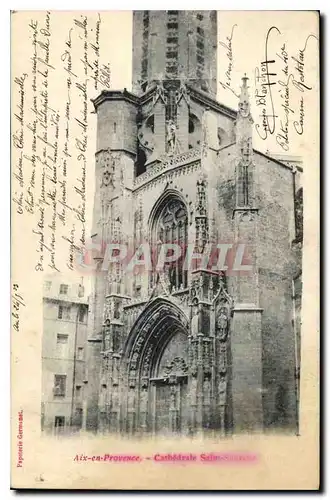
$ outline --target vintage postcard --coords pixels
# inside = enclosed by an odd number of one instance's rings
[[[319,488],[319,143],[319,13],[315,11],[208,11],[204,10],[114,11],[44,11],[13,11],[11,15],[11,200],[12,222],[11,443],[11,484],[12,488],[134,490],[315,490]]]

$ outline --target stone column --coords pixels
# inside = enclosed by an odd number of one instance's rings
[[[166,129],[165,118],[165,106],[162,100],[159,98],[154,107],[154,135],[155,147],[154,152],[157,156],[163,154],[165,151]]]
[[[141,382],[141,387],[139,399],[139,424],[140,422],[139,428],[141,429],[142,433],[146,433],[148,430],[148,407],[149,385],[149,381],[147,377],[143,377],[142,381]]]
[[[180,152],[188,151],[188,138],[189,134],[188,130],[189,124],[189,114],[188,105],[184,97],[181,97],[177,107],[177,130],[178,148]]]
[[[99,337],[96,337],[88,339],[88,382],[87,389],[86,430],[96,432],[98,428],[99,412],[99,397],[100,385],[101,365],[100,361],[101,359],[102,339]]]

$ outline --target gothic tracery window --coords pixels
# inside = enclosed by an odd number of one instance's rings
[[[181,249],[181,257],[175,261],[170,263],[166,263],[164,271],[170,285],[170,291],[187,288],[187,271],[183,269],[184,259],[188,241],[188,218],[186,206],[179,198],[173,197],[163,206],[159,212],[154,228],[154,234],[153,236],[156,241],[157,247],[157,255],[159,255],[161,245],[168,243],[173,244],[177,244]],[[172,254],[169,251],[168,256]]]

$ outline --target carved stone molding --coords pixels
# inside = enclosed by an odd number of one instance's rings
[[[144,184],[148,181],[152,180],[156,177],[169,170],[173,170],[183,166],[186,166],[196,161],[196,159],[200,160],[201,152],[199,148],[193,149],[186,152],[182,153],[175,154],[169,157],[167,156],[160,158],[154,166],[150,166],[146,172],[135,178],[134,183],[134,187],[138,187]]]
[[[235,217],[238,222],[251,222],[255,220],[258,214],[259,209],[255,208],[251,208],[247,207],[245,208],[238,208],[234,209],[233,213],[233,217]]]
[[[172,361],[167,364],[164,369],[164,376],[168,377],[168,376],[172,375],[179,376],[186,375],[188,372],[188,368],[185,361],[182,357],[175,357]]]

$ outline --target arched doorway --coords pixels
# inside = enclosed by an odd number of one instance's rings
[[[189,419],[188,386],[188,319],[180,308],[167,299],[157,297],[143,311],[131,330],[125,350],[128,386],[127,407],[127,428],[133,432],[144,432],[161,434],[178,433],[183,433],[188,429]]]
[[[154,432],[163,434],[172,433],[183,433],[187,430],[189,422],[188,405],[188,341],[186,331],[173,329],[173,333],[170,339],[160,354],[158,362],[155,368],[155,373],[150,380],[153,387],[151,394],[151,403],[153,406],[151,413],[154,414]]]

